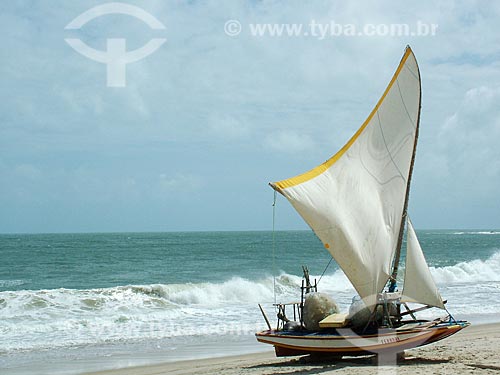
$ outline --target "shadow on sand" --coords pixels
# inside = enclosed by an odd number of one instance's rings
[[[307,375],[320,374],[326,372],[339,370],[347,367],[351,368],[356,367],[365,367],[381,365],[393,365],[395,362],[387,362],[382,360],[379,364],[379,358],[374,354],[369,356],[355,357],[345,357],[341,358],[332,356],[306,356],[286,361],[282,361],[271,363],[261,364],[245,367],[251,369],[262,369],[279,368],[282,370],[288,368],[291,370],[287,372],[280,371],[268,375],[283,375],[302,374]],[[448,359],[439,359],[425,358],[409,356],[405,358],[399,358],[397,361],[397,366],[442,364],[451,361]]]

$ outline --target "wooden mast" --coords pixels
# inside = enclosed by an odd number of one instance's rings
[[[419,87],[419,107],[418,111],[416,127],[415,132],[415,138],[413,150],[408,177],[407,183],[405,200],[403,210],[397,244],[395,256],[393,266],[393,270],[392,274],[390,278],[390,284],[389,291],[391,292],[395,290],[396,285],[396,281],[400,260],[401,250],[403,239],[405,223],[406,222],[409,199],[411,179],[413,171],[419,132],[419,128],[421,108],[421,99],[422,93],[420,72],[418,66],[418,62],[416,62],[417,66],[418,73]],[[410,48],[409,46],[406,48]]]

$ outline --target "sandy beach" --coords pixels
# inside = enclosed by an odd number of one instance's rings
[[[377,360],[372,357],[347,358],[334,362],[310,362],[305,358],[294,357],[286,358],[276,358],[273,351],[256,354],[175,362],[149,366],[134,367],[91,373],[86,375],[150,375],[173,374],[179,375],[202,374],[243,375],[302,374],[371,374],[379,372],[386,374],[392,373],[405,374],[500,374],[500,324],[485,324],[472,326],[445,340],[425,347],[406,351],[406,358],[398,362],[397,366],[378,366]]]

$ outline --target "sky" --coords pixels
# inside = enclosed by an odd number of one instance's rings
[[[409,211],[416,229],[500,228],[500,3],[495,1],[362,1],[122,1],[140,7],[166,27],[157,29],[128,14],[105,14],[88,21],[78,29],[64,28],[78,15],[107,1],[10,1],[0,2],[0,30],[3,43],[0,64],[0,233],[149,231],[271,230],[273,191],[267,184],[307,171],[332,156],[362,124],[385,89],[409,43],[418,59],[422,80],[422,106],[420,134],[411,191]],[[76,37],[95,50],[106,51],[108,39],[125,38],[127,51],[140,48],[154,38],[167,39],[153,54],[125,65],[125,87],[108,87],[106,64],[84,57],[64,41]],[[312,22],[327,27],[352,25],[361,30],[368,25],[408,24],[414,31],[418,23],[437,26],[434,35],[321,35],[307,28]],[[282,196],[277,198],[276,229],[308,229]],[[302,24],[308,35],[258,36],[251,25],[264,24]],[[240,33],[232,21],[239,21]]]

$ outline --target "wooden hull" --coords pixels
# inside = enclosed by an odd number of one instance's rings
[[[394,329],[381,329],[378,334],[370,335],[358,335],[349,329],[339,329],[330,333],[313,332],[308,333],[288,332],[269,330],[257,333],[256,337],[259,342],[274,345],[277,356],[290,356],[319,353],[328,353],[334,355],[361,355],[377,353],[400,352],[412,348],[436,342],[454,334],[470,324],[466,322],[440,324],[433,327],[398,331]]]

